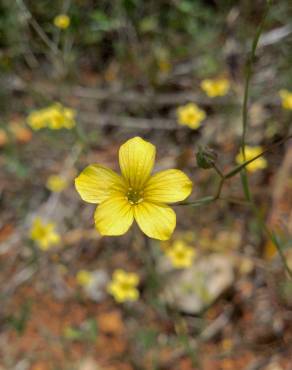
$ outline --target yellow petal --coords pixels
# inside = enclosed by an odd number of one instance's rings
[[[135,273],[128,273],[127,279],[127,283],[132,286],[134,286],[138,285],[139,281],[139,276]]]
[[[143,196],[146,201],[162,203],[168,203],[181,201],[188,197],[192,190],[192,183],[190,179],[180,170],[171,169],[159,172],[150,178],[146,184]]]
[[[60,242],[60,238],[59,234],[55,233],[57,232],[52,232],[49,236],[49,240],[50,244],[58,244]]]
[[[135,189],[139,189],[143,186],[150,176],[154,163],[155,159],[155,155],[156,151],[155,146],[139,137],[134,137],[126,142],[120,147],[119,154],[119,160],[121,171],[123,175],[127,180],[130,186]]]
[[[132,301],[134,301],[138,300],[139,296],[139,291],[137,289],[133,288],[133,289],[128,290],[127,295],[127,300]]]
[[[75,180],[75,186],[82,199],[90,203],[100,203],[108,198],[112,191],[116,190],[121,192],[124,186],[124,181],[121,176],[117,174],[113,171],[105,167],[96,164],[88,166],[81,173]]]
[[[127,232],[129,228],[132,224],[134,219],[132,206],[128,202],[123,195],[116,195],[101,203],[97,208],[94,215],[96,228],[100,233],[101,235],[114,236],[121,235]]]
[[[175,213],[171,208],[166,205],[160,204],[156,204],[145,201],[135,206],[134,211],[134,215],[137,222],[142,231],[149,237],[160,240],[165,240],[169,239],[174,230],[176,223],[176,217]]]
[[[126,280],[126,276],[127,276],[125,271],[121,269],[116,269],[113,273],[113,280],[118,282],[120,283],[124,283]]]

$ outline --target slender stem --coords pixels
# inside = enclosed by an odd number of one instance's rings
[[[217,191],[214,197],[214,200],[219,199],[220,196],[222,191],[223,185],[225,181],[225,179],[223,176],[220,180]]]
[[[247,66],[247,70],[244,95],[242,117],[242,131],[241,144],[242,152],[244,160],[246,159],[245,154],[245,144],[248,121],[248,106],[249,90],[250,82],[252,74],[252,68],[255,60],[255,56],[256,50],[261,33],[263,29],[264,24],[269,11],[270,5],[270,1],[267,1],[267,6],[261,22],[258,28],[252,45],[251,56],[248,62]],[[253,199],[252,194],[249,187],[248,179],[245,166],[241,170],[241,177],[242,185],[246,199],[250,204],[254,214],[259,224],[266,234],[272,241],[276,247],[283,264],[290,278],[292,278],[292,273],[287,262],[284,254],[281,248],[281,246],[274,234],[270,231],[262,217],[259,213]]]
[[[182,202],[178,204],[174,204],[177,206],[189,206],[198,207],[203,205],[206,204],[210,203],[214,201],[214,196],[208,196],[201,198],[191,202]]]
[[[248,118],[248,104],[249,90],[250,82],[252,74],[252,68],[255,60],[255,56],[256,50],[260,36],[262,32],[269,10],[270,6],[270,2],[268,0],[266,9],[261,22],[258,28],[254,39],[252,45],[251,55],[249,60],[247,64],[246,79],[245,84],[244,95],[242,115],[243,130],[241,140],[241,144],[243,156],[243,157],[245,161],[245,145],[247,128]]]
[[[217,173],[221,178],[224,178],[225,177],[223,173],[222,172],[215,163],[213,163],[213,167]]]

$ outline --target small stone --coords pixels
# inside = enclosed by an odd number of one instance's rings
[[[182,270],[169,272],[169,276],[161,294],[161,298],[168,304],[173,307],[175,307],[183,312],[191,314],[198,314],[210,305],[223,293],[231,286],[234,280],[233,263],[231,258],[217,254],[213,254],[211,255],[197,260],[192,267]],[[163,270],[166,271],[165,264],[162,263],[164,266]]]

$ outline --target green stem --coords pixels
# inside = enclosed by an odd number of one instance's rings
[[[245,145],[247,128],[248,120],[248,106],[249,90],[250,82],[252,74],[252,68],[255,60],[255,56],[256,50],[260,36],[270,8],[270,3],[268,0],[266,9],[261,22],[258,28],[252,45],[251,56],[248,62],[247,66],[247,70],[244,95],[242,117],[242,131],[241,144],[242,152],[244,160],[246,159],[245,154]],[[292,272],[289,267],[284,254],[282,250],[281,246],[275,235],[270,231],[262,217],[259,213],[253,199],[252,194],[249,187],[248,179],[246,171],[246,164],[241,170],[241,177],[242,185],[244,192],[246,200],[250,203],[254,214],[258,222],[262,229],[272,241],[276,247],[283,264],[290,278],[292,278]],[[230,172],[233,175],[234,170]]]
[[[250,82],[252,74],[252,69],[255,59],[255,55],[259,39],[263,29],[269,10],[270,6],[270,2],[268,0],[266,9],[261,22],[258,28],[254,39],[252,45],[251,55],[249,60],[247,64],[246,79],[245,84],[244,95],[242,115],[243,129],[241,141],[242,152],[245,161],[245,144],[247,127],[248,117],[248,104],[249,90]]]

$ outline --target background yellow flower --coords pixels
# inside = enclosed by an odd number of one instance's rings
[[[114,298],[117,302],[121,303],[127,301],[136,301],[139,297],[139,292],[137,288],[139,281],[139,276],[134,273],[129,273],[121,269],[118,269],[114,271],[111,282],[108,285],[107,290]]]
[[[191,266],[193,262],[195,256],[195,252],[193,248],[185,244],[185,242],[181,240],[177,241],[175,241],[174,244],[168,247],[165,252],[172,264],[175,268],[187,268]]]
[[[68,182],[62,177],[58,175],[52,175],[47,179],[46,186],[50,191],[55,192],[60,192],[64,190],[68,185]]]
[[[279,91],[279,94],[281,99],[281,103],[283,108],[288,110],[292,110],[292,92],[291,92],[287,90],[283,89]]]
[[[68,15],[64,14],[58,14],[54,19],[54,24],[57,28],[62,29],[67,29],[69,27],[70,23],[70,19]]]
[[[46,121],[44,118],[43,110],[38,110],[40,111],[34,111],[29,114],[27,118],[27,122],[30,127],[34,130],[39,130],[46,127]]]
[[[76,276],[77,283],[82,286],[86,287],[87,286],[92,282],[93,278],[91,272],[86,270],[79,270]]]
[[[242,151],[236,156],[236,161],[239,165],[255,157],[260,154],[263,150],[261,146],[245,146],[245,161],[244,159]],[[260,157],[246,166],[246,169],[250,172],[255,172],[255,171],[263,169],[267,167],[267,162],[265,158],[264,157]]]
[[[200,127],[201,126],[201,122],[206,118],[206,114],[205,111],[200,109],[196,104],[192,103],[189,103],[183,106],[182,106],[177,109],[177,118],[180,125],[185,125],[192,129],[196,129]]]
[[[58,130],[64,128],[69,129],[73,128],[76,124],[75,118],[76,112],[72,109],[65,107],[59,103],[55,103],[47,107],[30,113],[27,118],[27,122],[30,127],[34,130],[39,130],[46,127],[53,130]]]
[[[181,201],[188,197],[192,190],[192,181],[181,171],[174,169],[167,170],[151,175],[154,164],[156,151],[155,146],[139,137],[135,137],[129,140],[119,148],[119,162],[122,176],[107,168],[97,164],[89,166],[75,179],[76,188],[82,199],[88,202],[99,204],[95,212],[95,224],[98,231],[103,235],[121,235],[127,232],[135,219],[142,231],[149,237],[161,240],[168,240],[176,225],[176,216],[174,211],[166,204]]]
[[[50,222],[46,223],[38,217],[34,219],[32,226],[30,230],[30,238],[34,241],[35,241],[39,248],[45,251],[49,249],[51,247],[59,243],[60,242],[60,238],[59,234],[55,231],[55,224]]]
[[[211,98],[219,96],[223,96],[227,94],[230,88],[230,82],[228,79],[224,78],[218,78],[216,79],[206,79],[201,82],[201,87],[204,92]]]

